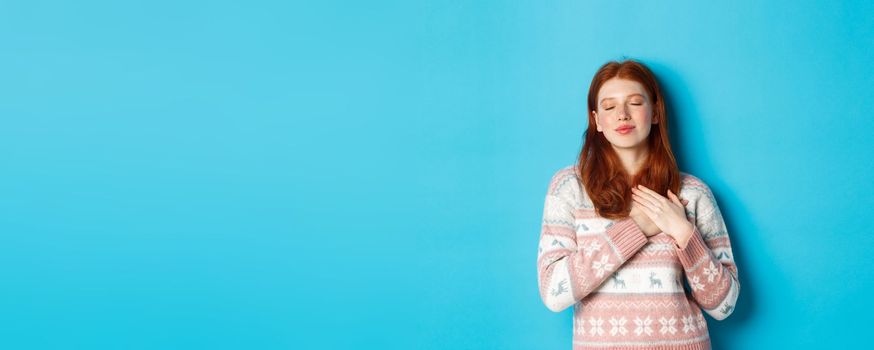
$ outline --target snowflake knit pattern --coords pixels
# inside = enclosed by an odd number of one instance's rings
[[[737,272],[725,223],[710,188],[700,179],[682,171],[679,198],[688,200],[686,207],[687,218],[693,225],[693,234],[683,250],[664,231],[648,238],[630,217],[612,220],[598,216],[590,199],[579,183],[576,167],[572,165],[558,170],[551,179],[545,200],[537,263],[539,290],[543,302],[550,311],[561,312],[573,304],[573,349],[672,349],[695,350],[711,348],[708,328],[702,310],[718,321],[732,314],[740,289]]]

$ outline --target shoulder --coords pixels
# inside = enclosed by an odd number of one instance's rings
[[[578,182],[579,176],[578,176],[576,167],[573,165],[570,165],[563,167],[554,172],[550,180],[549,187],[551,193],[555,194]]]
[[[716,201],[710,186],[700,178],[689,173],[680,171],[681,184],[680,197],[689,201],[687,208],[698,214],[706,214],[716,208]]]
[[[579,202],[582,195],[580,184],[580,177],[576,165],[567,165],[555,171],[550,180],[548,188],[548,195],[552,195],[572,200],[575,202]]]
[[[696,176],[686,172],[680,171],[681,187],[681,193],[686,192],[690,194],[697,194],[701,195],[710,192],[710,188],[703,180]]]

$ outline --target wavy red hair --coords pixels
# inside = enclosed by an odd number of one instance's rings
[[[584,134],[584,143],[576,167],[581,183],[592,202],[598,215],[610,219],[619,219],[629,216],[632,201],[631,188],[641,184],[667,197],[667,189],[678,195],[681,181],[677,163],[671,148],[668,132],[668,120],[663,96],[655,76],[648,67],[639,62],[630,59],[622,61],[610,61],[601,66],[593,77],[588,94],[588,126]],[[652,100],[653,112],[653,119],[659,122],[652,126],[647,141],[649,154],[640,171],[632,176],[624,169],[618,156],[604,135],[598,132],[593,111],[597,110],[597,96],[602,85],[611,78],[618,78],[636,81],[644,87]]]

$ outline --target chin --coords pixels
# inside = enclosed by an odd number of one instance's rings
[[[617,143],[613,143],[613,146],[617,148],[628,149],[633,149],[638,148],[643,146],[643,142],[629,142],[625,142]]]

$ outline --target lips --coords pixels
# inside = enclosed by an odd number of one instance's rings
[[[634,126],[628,125],[624,125],[614,129],[618,132],[624,132],[630,130],[634,128]]]

